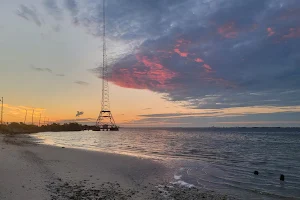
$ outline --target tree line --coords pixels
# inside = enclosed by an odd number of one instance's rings
[[[63,124],[55,123],[47,125],[38,126],[29,124],[13,122],[9,124],[4,124],[0,125],[0,133],[29,133],[48,132],[55,132],[72,131],[76,131],[91,130],[95,129],[95,126],[81,125],[83,124],[73,123],[65,123]]]

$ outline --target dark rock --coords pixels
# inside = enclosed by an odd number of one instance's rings
[[[257,175],[260,173],[258,171],[254,171],[254,174]]]
[[[283,174],[280,175],[280,180],[283,181],[284,181],[285,178]]]
[[[62,147],[60,148],[64,148],[66,147]]]

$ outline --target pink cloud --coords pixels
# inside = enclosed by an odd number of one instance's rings
[[[228,23],[218,28],[218,33],[224,37],[227,38],[236,38],[238,34],[238,33],[235,27],[235,23],[233,22],[229,22],[231,23]]]
[[[187,57],[188,56],[188,52],[182,52],[177,48],[175,48],[174,51],[175,52],[181,56],[182,57]]]
[[[290,28],[290,29],[288,34],[283,36],[284,40],[285,39],[297,38],[300,37],[300,28]]]
[[[179,39],[175,42],[178,42],[175,44],[175,48],[172,50],[176,53],[182,57],[188,57],[189,53],[184,51],[182,51],[179,49],[183,47],[181,46],[185,46],[182,48],[187,48],[186,46],[192,42],[184,39]]]
[[[200,63],[203,62],[205,62],[200,58],[196,58],[195,61],[196,62]]]
[[[274,30],[273,29],[269,27],[268,29],[267,27],[268,37],[269,37],[275,34]]]
[[[282,13],[280,17],[281,20],[287,20],[291,18],[299,18],[300,16],[300,8],[296,8],[294,9],[290,9],[286,10],[283,12]]]
[[[108,80],[119,86],[127,88],[144,89],[158,88],[163,89],[172,89],[173,87],[166,82],[176,76],[176,73],[168,69],[163,66],[158,58],[154,57],[150,58],[146,56],[136,55],[136,58],[138,62],[134,65],[135,67],[131,69],[123,68],[114,68],[112,75],[112,77]]]
[[[212,69],[210,65],[206,64],[203,65],[203,66],[206,72],[212,72]]]

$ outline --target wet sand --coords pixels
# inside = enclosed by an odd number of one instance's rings
[[[64,148],[37,144],[30,136],[21,134],[12,136],[0,134],[0,200],[20,200],[18,199],[44,200],[95,199],[111,199],[120,200],[127,199],[138,200],[147,199],[152,200],[183,199],[229,199],[229,197],[216,194],[213,192],[202,192],[196,188],[187,188],[169,184],[172,180],[172,174],[168,175],[168,169],[158,162],[152,160],[123,155]]]

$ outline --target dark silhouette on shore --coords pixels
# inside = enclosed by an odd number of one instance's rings
[[[32,125],[25,124],[21,122],[20,123],[12,122],[13,123],[0,125],[0,133],[9,133],[11,134],[16,133],[14,134],[21,133],[28,133],[47,132],[53,132],[78,131],[89,130],[93,130],[97,127],[93,126],[83,125],[76,123],[71,123],[59,124],[55,123],[48,125],[44,125],[40,126]]]

